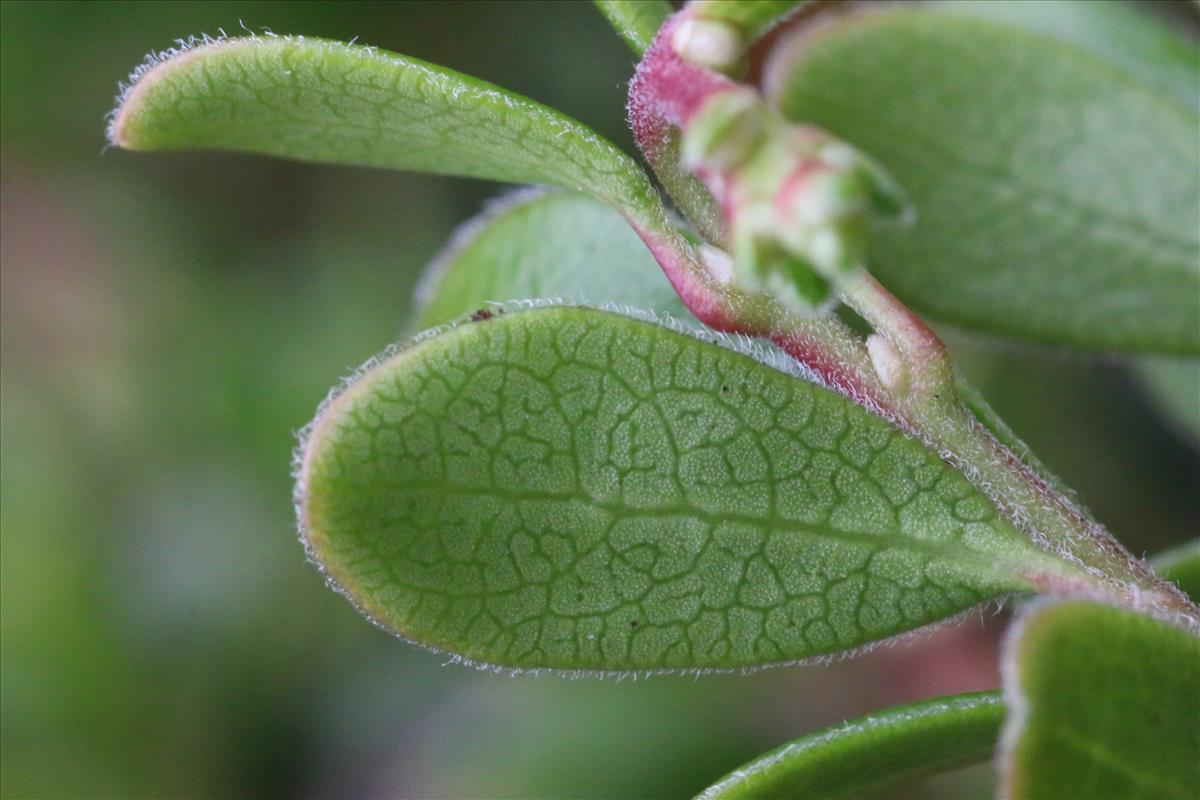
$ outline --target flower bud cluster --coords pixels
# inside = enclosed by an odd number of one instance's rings
[[[769,107],[753,88],[742,86],[712,95],[687,122],[682,143],[684,164],[704,179],[722,206],[734,263],[733,283],[746,292],[773,296],[796,312],[811,313],[827,309],[835,299],[837,284],[845,276],[863,268],[868,227],[874,219],[902,217],[906,204],[898,188],[879,166],[847,144],[818,127],[790,124]]]

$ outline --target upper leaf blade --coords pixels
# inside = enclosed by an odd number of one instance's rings
[[[836,798],[856,796],[894,782],[944,770],[992,756],[1006,712],[999,692],[984,692],[932,699],[879,712],[804,736],[744,765],[700,794],[696,800],[766,800],[770,798]]]
[[[1030,589],[1025,573],[1075,575],[1072,569],[1030,544],[958,473],[919,443],[843,397],[717,344],[622,315],[573,306],[491,313],[427,338],[376,363],[318,413],[301,455],[297,502],[307,546],[332,580],[376,622],[405,637],[477,662],[518,669],[639,670],[733,668],[783,662],[849,648],[922,625],[1004,593]]]
[[[732,291],[708,271],[667,212],[648,176],[631,158],[589,128],[559,112],[491,84],[426,62],[368,47],[295,37],[248,38],[212,41],[153,57],[134,77],[112,118],[108,134],[115,145],[136,149],[217,148],[333,163],[424,171],[510,182],[546,184],[590,194],[615,208],[629,221],[688,305],[715,316],[724,306],[737,302],[747,316],[773,317],[779,309]]]
[[[943,0],[938,7],[993,20],[1071,42],[1116,65],[1132,76],[1175,96],[1179,101],[1195,109],[1200,109],[1200,83],[1197,79],[1197,71],[1200,67],[1200,51],[1184,36],[1165,25],[1153,15],[1131,3],[1081,3],[1074,0],[1025,0],[1021,4],[1004,0]]]
[[[766,77],[767,90],[788,117],[824,126],[877,158],[909,193],[919,216],[911,230],[879,232],[870,267],[904,301],[936,318],[993,333],[1094,348],[1177,353],[1200,353],[1200,228],[1195,224],[1200,215],[1200,122],[1194,109],[1080,45],[985,20],[922,7],[846,15],[838,24],[804,32],[779,52]],[[1037,13],[1038,4],[1022,4],[1022,13]]]
[[[1125,609],[1075,601],[1045,603],[1028,611],[1011,633],[1004,662],[1005,699],[1011,710],[1003,736],[1001,760],[1001,797],[1141,798],[1200,797],[1200,637]]]
[[[249,37],[213,41],[154,60],[139,72],[115,111],[108,134],[113,144],[135,150],[228,149],[314,161],[432,172],[508,182],[549,184],[591,193],[631,215],[659,219],[659,199],[644,172],[624,153],[581,123],[537,102],[453,70],[375,48],[300,37]]]

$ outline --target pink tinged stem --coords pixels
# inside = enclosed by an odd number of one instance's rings
[[[635,230],[658,262],[684,305],[703,325],[720,332],[769,339],[799,363],[810,369],[824,385],[887,417],[898,421],[891,404],[872,377],[864,373],[832,348],[821,334],[807,332],[802,325],[790,326],[785,330],[773,326],[755,323],[742,318],[737,314],[738,300],[706,273],[699,272],[704,268],[688,258],[678,244],[630,219]]]
[[[636,220],[630,222],[655,257],[685,306],[705,325],[717,331],[767,338],[809,369],[829,387],[886,414],[891,406],[873,378],[848,363],[819,336],[806,333],[801,326],[788,326],[788,330],[749,321],[738,312],[738,301],[698,264],[681,253],[678,244]],[[684,61],[671,46],[674,32],[686,17],[686,10],[668,18],[643,56],[629,85],[628,117],[639,149],[651,160],[661,150],[672,127],[683,129],[707,101],[719,93],[738,89],[740,85],[725,76]],[[719,181],[719,176],[700,174],[700,178],[710,185]]]
[[[636,142],[643,152],[649,152],[659,147],[668,126],[684,127],[704,103],[717,93],[738,88],[739,84],[722,75],[688,63],[675,52],[671,42],[673,33],[685,17],[686,12],[680,12],[666,21],[644,55],[630,83],[628,113]]]
[[[733,332],[737,326],[727,295],[712,278],[701,272],[703,266],[686,257],[678,242],[668,241],[660,234],[639,225],[637,220],[630,220],[639,236],[649,249],[685,306],[703,324],[718,331]]]

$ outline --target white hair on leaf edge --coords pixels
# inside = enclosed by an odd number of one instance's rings
[[[316,431],[333,406],[372,372],[424,342],[464,325],[474,324],[468,314],[456,321],[433,328],[390,346],[355,369],[330,390],[319,405],[314,419],[297,433],[298,444],[292,457],[292,474],[295,481],[293,500],[297,522],[297,533],[309,561],[322,575],[327,586],[341,595],[368,621],[397,638],[435,654],[448,656],[446,664],[457,664],[508,676],[545,674],[571,678],[612,678],[619,681],[669,674],[697,676],[713,673],[733,673],[746,674],[773,667],[823,665],[863,655],[876,649],[909,642],[966,619],[993,606],[996,614],[1003,606],[1006,595],[983,601],[961,612],[916,628],[845,650],[762,664],[731,667],[662,668],[630,670],[580,669],[505,666],[477,660],[412,638],[383,622],[344,587],[316,555],[310,541],[305,513],[307,460]],[[759,341],[743,335],[731,335],[694,327],[667,315],[621,305],[584,306],[557,299],[527,299],[491,304],[499,314],[534,312],[545,308],[580,308],[609,313],[662,327],[696,340],[720,346],[751,358],[764,366],[820,386],[812,372],[780,351],[769,349]]]

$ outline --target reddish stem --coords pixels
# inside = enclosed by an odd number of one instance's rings
[[[870,378],[849,365],[816,336],[794,329],[783,331],[760,324],[752,324],[739,316],[736,299],[709,276],[696,270],[696,264],[681,259],[676,246],[634,222],[634,226],[663,269],[684,304],[703,324],[717,331],[770,339],[799,363],[812,370],[824,384],[862,403],[888,413],[890,405]],[[652,159],[662,146],[671,127],[684,128],[700,108],[716,94],[738,88],[739,84],[725,76],[684,61],[671,45],[674,32],[686,17],[681,11],[666,21],[645,53],[630,83],[628,106],[629,119],[638,148]]]
[[[639,148],[645,152],[656,147],[668,126],[684,127],[700,107],[715,94],[737,88],[738,84],[724,76],[686,62],[674,50],[671,41],[674,32],[683,20],[685,12],[680,12],[667,20],[642,58],[630,83],[628,106],[629,121]]]

